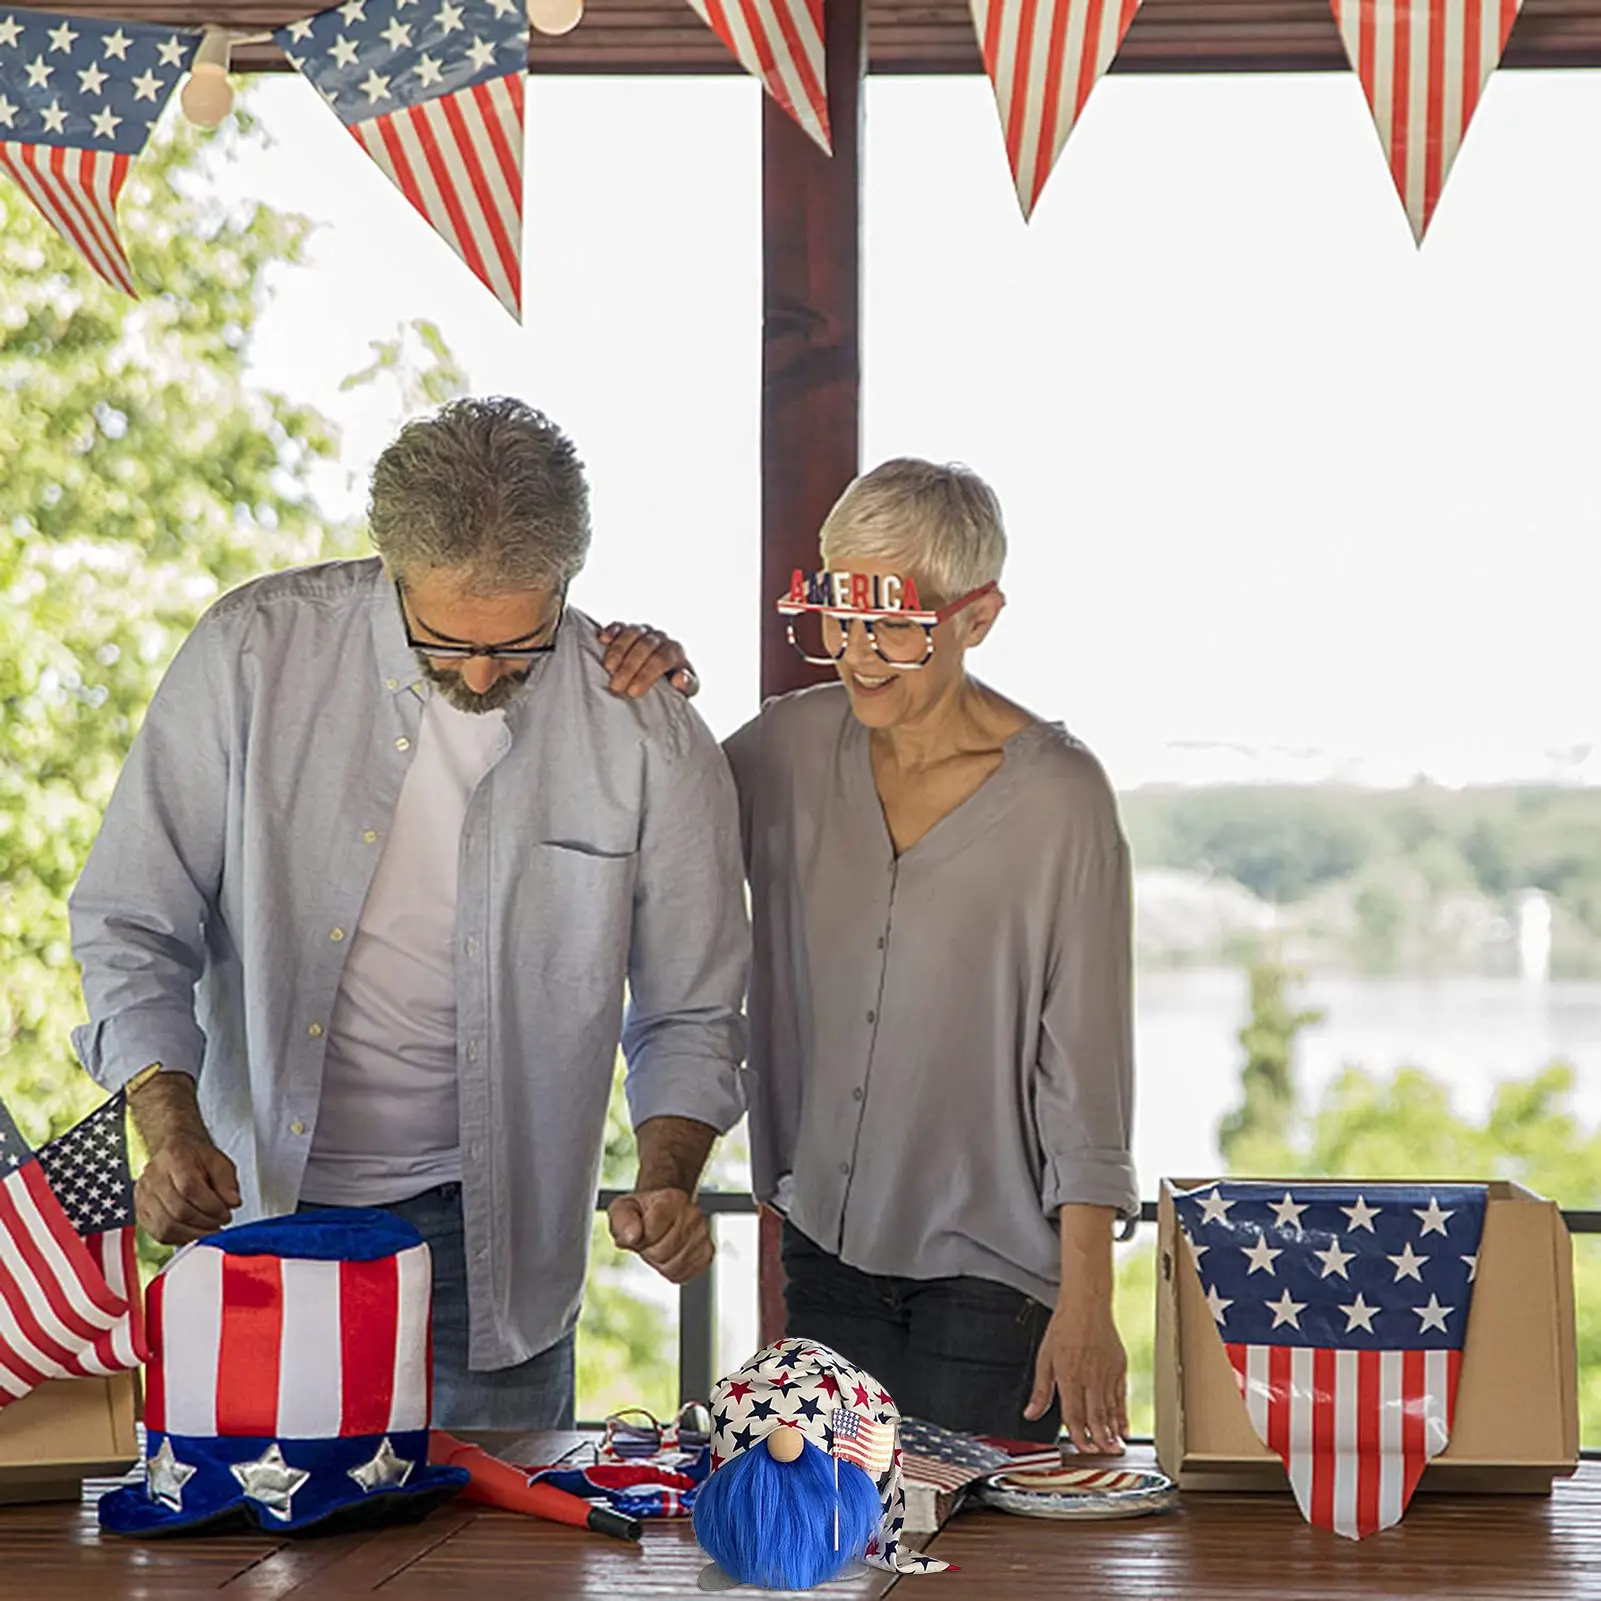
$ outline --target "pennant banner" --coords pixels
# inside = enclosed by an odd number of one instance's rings
[[[690,4],[751,74],[759,79],[774,99],[826,153],[832,150],[826,95],[822,0],[690,0]]]
[[[1398,1523],[1428,1462],[1448,1445],[1487,1202],[1484,1186],[1294,1184],[1290,1187],[1230,1180],[1177,1196],[1174,1207],[1257,1437],[1283,1461],[1297,1502],[1308,1521],[1355,1540]]]
[[[522,0],[347,0],[344,4],[280,29],[273,35],[292,65],[306,76],[370,156],[508,310],[520,320],[524,84],[530,31]]]
[[[1500,60],[1522,0],[1330,0],[1349,60],[1360,79],[1416,242],[1421,243],[1486,82]]]
[[[0,10],[0,164],[34,205],[104,280],[131,296],[138,295],[117,226],[116,205],[132,161],[143,150],[153,126],[199,45],[199,34],[133,23],[118,24],[27,10]]]
[[[1110,65],[1138,9],[1141,0],[969,0],[985,68],[994,89],[1016,191],[1025,217],[1031,216],[1057,158],[1097,82]]]

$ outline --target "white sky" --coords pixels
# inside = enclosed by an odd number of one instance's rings
[[[1493,78],[1421,254],[1414,247],[1355,77],[1107,78],[1094,95],[1028,228],[1018,214],[984,80],[874,80],[868,102],[866,463],[900,451],[968,461],[994,481],[1009,515],[1011,608],[975,666],[993,683],[1088,738],[1122,786],[1158,779],[1350,776],[1397,783],[1422,770],[1447,782],[1551,776],[1557,748],[1592,747],[1584,775],[1601,782],[1601,712],[1595,621],[1601,586],[1601,502],[1596,471],[1601,359],[1601,74],[1503,73]],[[650,618],[687,640],[707,685],[700,706],[720,733],[754,709],[759,345],[759,90],[744,80],[530,80],[525,325],[520,331],[297,78],[283,77],[256,94],[275,149],[218,175],[219,185],[319,219],[314,272],[283,273],[260,335],[256,376],[340,419],[356,487],[397,420],[394,391],[340,396],[337,386],[403,318],[438,321],[479,391],[514,391],[546,409],[574,434],[592,472],[598,538],[576,600],[595,614]]]

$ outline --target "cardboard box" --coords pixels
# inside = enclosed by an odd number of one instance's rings
[[[1489,1197],[1450,1443],[1423,1473],[1420,1490],[1549,1493],[1553,1478],[1575,1472],[1579,1457],[1575,1319],[1570,1238],[1556,1206],[1517,1184],[1496,1180],[1488,1185]],[[1186,1490],[1288,1490],[1284,1466],[1255,1436],[1189,1251],[1183,1248],[1173,1203],[1175,1195],[1214,1180],[1162,1180],[1159,1197],[1155,1382],[1156,1441],[1159,1465]],[[1309,1180],[1292,1180],[1297,1192],[1314,1186]]]
[[[138,1384],[134,1373],[123,1372],[109,1378],[53,1380],[0,1411],[0,1504],[79,1499],[85,1478],[119,1476],[133,1467],[140,1456],[137,1436]]]

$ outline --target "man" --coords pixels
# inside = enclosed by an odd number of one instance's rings
[[[591,536],[586,483],[572,444],[546,417],[517,401],[467,399],[406,427],[376,465],[369,522],[379,557],[294,570],[245,584],[212,607],[174,658],[129,757],[70,908],[90,1020],[74,1038],[87,1069],[111,1090],[159,1063],[131,1104],[151,1157],[138,1185],[139,1216],[156,1239],[177,1243],[224,1226],[234,1212],[280,1214],[300,1206],[386,1206],[417,1223],[434,1252],[435,1417],[443,1428],[564,1426],[572,1417],[573,1349],[615,1052],[621,1036],[640,1160],[635,1190],[611,1207],[612,1237],[676,1283],[705,1269],[713,1247],[693,1196],[713,1139],[741,1116],[746,923],[733,786],[717,744],[677,692],[610,694],[593,623],[564,603]],[[627,689],[638,651],[612,683]]]

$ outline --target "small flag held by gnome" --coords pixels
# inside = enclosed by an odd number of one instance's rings
[[[747,1585],[779,1590],[804,1590],[830,1582],[860,1563],[897,1573],[945,1571],[951,1565],[903,1548],[904,1501],[897,1436],[900,1417],[892,1399],[872,1378],[826,1347],[804,1339],[787,1339],[762,1350],[715,1388],[711,1399],[713,1471],[698,1492],[693,1515],[697,1541],[714,1562],[699,1578],[702,1591]]]

